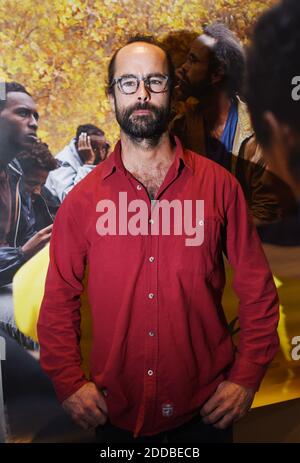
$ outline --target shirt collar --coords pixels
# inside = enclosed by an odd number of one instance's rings
[[[103,162],[102,167],[102,178],[104,179],[110,176],[114,171],[118,170],[122,172],[126,175],[127,171],[124,166],[121,156],[121,141],[119,140],[110,156]],[[185,166],[194,174],[194,168],[193,164],[192,157],[189,151],[184,149],[181,142],[178,137],[174,136],[173,139],[175,146],[175,153],[174,166],[177,172],[178,170]]]

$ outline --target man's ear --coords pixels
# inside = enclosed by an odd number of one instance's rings
[[[115,114],[116,111],[115,110],[115,98],[113,93],[109,93],[108,96],[112,110]]]
[[[211,82],[212,84],[216,84],[223,80],[224,76],[224,73],[222,69],[220,68],[219,67],[216,71],[211,74]]]

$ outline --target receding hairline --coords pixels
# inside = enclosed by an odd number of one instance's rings
[[[115,57],[114,69],[115,67],[116,69],[117,59],[119,54],[125,49],[129,47],[133,48],[134,46],[138,48],[138,47],[145,46],[146,44],[146,48],[153,47],[159,50],[164,57],[166,61],[167,62],[168,62],[167,55],[166,51],[158,45],[154,43],[150,43],[145,41],[138,41],[134,42],[126,44],[118,50],[117,51]]]
[[[25,95],[25,98],[30,99],[34,104],[36,107],[36,104],[32,96],[25,92],[17,91],[16,91],[13,90],[6,93],[6,98],[5,102],[7,103],[10,97],[11,101],[12,99],[16,99],[20,96],[22,95],[22,99]]]
[[[212,50],[218,41],[215,37],[213,37],[208,34],[204,32],[198,36],[194,41],[195,42],[199,42]]]

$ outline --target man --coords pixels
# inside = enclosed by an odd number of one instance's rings
[[[29,226],[21,196],[23,191],[22,171],[19,164],[15,158],[22,150],[37,141],[38,114],[35,103],[31,96],[23,86],[14,82],[4,84],[6,100],[0,100],[0,229],[0,286],[10,283],[16,270],[27,260],[42,248],[50,239],[52,226],[46,228],[37,233]]]
[[[294,214],[272,225],[264,227],[264,233],[268,238],[269,243],[295,246],[300,244],[300,126],[299,122],[300,78],[300,58],[299,54],[300,44],[299,32],[300,28],[300,5],[298,1],[286,0],[264,14],[258,22],[254,30],[253,39],[248,56],[248,67],[246,91],[246,97],[257,138],[263,147],[265,158],[270,170],[284,183],[288,186],[298,206]]]
[[[46,182],[45,186],[62,202],[68,192],[81,180],[89,173],[93,170],[98,163],[103,161],[107,157],[109,146],[106,140],[104,132],[99,128],[92,124],[78,125],[76,136],[55,158],[62,162],[62,166],[58,169],[50,173]]]
[[[67,197],[57,214],[50,246],[50,262],[38,326],[38,333],[41,349],[41,365],[50,376],[62,405],[80,425],[95,427],[100,442],[156,442],[167,436],[168,442],[202,442],[229,441],[232,422],[244,415],[249,408],[267,366],[277,350],[278,303],[273,281],[253,225],[249,217],[243,194],[236,180],[224,169],[204,157],[183,149],[179,139],[172,140],[167,130],[174,73],[172,62],[164,50],[146,38],[136,38],[116,52],[109,65],[109,97],[121,130],[121,139],[111,156],[86,177]],[[224,285],[224,271],[221,243],[236,271],[234,284],[241,301],[240,311],[241,339],[239,350],[235,352],[222,309],[221,298]],[[80,296],[83,291],[83,278],[88,261],[88,293],[92,311],[93,337],[90,381],[85,377],[80,366]],[[180,229],[183,218],[185,230]],[[204,219],[201,213],[204,200]]]
[[[49,173],[58,168],[59,164],[58,160],[53,157],[46,143],[39,142],[33,145],[30,149],[23,151],[19,154],[18,159],[24,174],[24,183],[26,195],[24,195],[24,202],[28,209],[28,217],[31,219],[33,228],[38,231],[53,223],[54,218],[60,204],[58,200],[44,185]]]
[[[260,148],[256,142],[245,103],[239,97],[242,90],[245,67],[245,59],[243,49],[232,32],[220,22],[205,27],[203,33],[192,44],[185,63],[177,70],[179,99],[187,100],[185,111],[177,115],[172,123],[174,133],[178,135],[186,147],[202,154],[217,162],[230,171],[237,177],[242,186],[251,212],[256,223],[269,222],[275,220],[281,212],[275,195],[271,188],[264,179],[265,171],[265,165]],[[191,102],[189,96],[197,100]]]

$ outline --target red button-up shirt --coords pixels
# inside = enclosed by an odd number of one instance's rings
[[[278,299],[271,273],[249,214],[241,188],[232,175],[215,163],[182,147],[181,143],[176,139],[175,157],[155,200],[204,201],[204,220],[199,220],[195,226],[204,228],[204,240],[200,246],[186,246],[186,234],[176,234],[171,222],[171,233],[151,234],[151,203],[146,190],[125,168],[122,162],[120,141],[110,157],[98,166],[68,194],[56,217],[50,245],[50,263],[38,326],[42,366],[52,379],[59,399],[63,401],[88,381],[82,370],[79,344],[80,326],[80,296],[83,290],[83,279],[86,265],[89,269],[88,291],[93,323],[93,344],[91,356],[91,379],[99,388],[107,390],[106,402],[111,423],[140,435],[152,435],[178,426],[191,419],[224,379],[257,389],[267,366],[277,350]],[[241,331],[238,351],[234,348],[222,308],[221,302],[225,279],[222,250],[235,270],[234,287],[240,299],[239,316]],[[124,213],[125,203],[119,204],[119,192],[127,194],[127,203],[141,198],[148,206],[147,228],[149,232],[136,235],[124,233]],[[101,200],[111,200],[115,207],[116,217],[110,224],[116,230],[115,234],[99,235],[99,220],[108,209],[98,206]],[[128,211],[128,220],[136,214]]]

